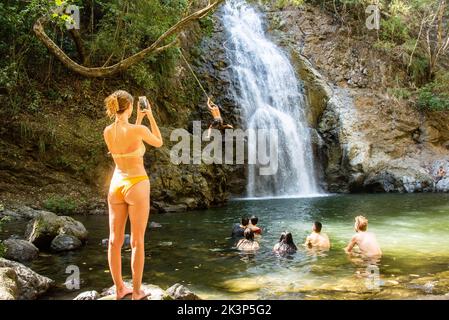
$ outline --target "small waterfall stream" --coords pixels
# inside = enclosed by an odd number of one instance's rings
[[[306,103],[302,92],[302,84],[297,78],[287,55],[268,38],[265,32],[263,24],[263,16],[243,0],[228,0],[224,6],[224,11],[222,19],[228,39],[225,44],[226,51],[230,64],[232,77],[237,89],[234,93],[234,98],[242,112],[244,123],[247,129],[276,129],[278,138],[278,171],[272,175],[259,175],[259,164],[248,165],[247,197],[305,196],[312,196],[320,192],[315,175],[314,161],[310,135],[305,113]]]

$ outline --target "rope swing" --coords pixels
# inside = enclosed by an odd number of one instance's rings
[[[189,63],[182,52],[181,48],[178,48],[179,52],[181,56],[188,68],[191,72],[193,76],[196,80],[198,84],[202,90],[206,97],[212,101],[212,100],[204,88],[194,71]]]

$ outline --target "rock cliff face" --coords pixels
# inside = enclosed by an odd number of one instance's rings
[[[345,30],[318,8],[309,6],[297,7],[288,7],[280,11],[269,4],[260,8],[266,12],[269,32],[275,41],[289,52],[304,83],[310,107],[309,125],[316,130],[315,148],[317,159],[322,163],[325,183],[329,192],[419,192],[438,191],[447,192],[447,178],[435,184],[434,178],[439,165],[449,168],[449,124],[446,120],[449,113],[437,112],[433,113],[420,112],[408,101],[399,101],[388,94],[388,89],[393,88],[396,80],[405,77],[395,66],[395,62],[390,60],[374,49],[368,39],[349,39]]]

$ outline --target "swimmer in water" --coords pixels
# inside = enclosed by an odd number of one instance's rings
[[[242,217],[241,220],[241,224],[238,223],[233,226],[231,237],[234,238],[243,238],[245,229],[247,228],[249,223],[249,219],[246,217]]]
[[[286,232],[282,232],[280,237],[279,242],[274,245],[273,250],[274,252],[278,252],[280,247],[283,243],[283,241],[285,238]]]
[[[260,247],[258,242],[254,240],[254,233],[250,228],[246,228],[244,232],[244,239],[239,240],[239,241],[236,246],[238,250],[245,251],[254,251],[259,249]]]
[[[292,234],[289,232],[285,232],[281,235],[281,239],[278,246],[275,246],[274,251],[280,254],[292,254],[296,252],[297,251],[297,247],[294,242],[293,239]]]
[[[315,221],[312,228],[312,233],[308,236],[307,237],[304,245],[309,249],[328,250],[330,249],[330,243],[329,238],[326,233],[321,233],[322,225],[322,223],[318,221]]]
[[[368,257],[381,257],[382,253],[376,237],[374,233],[367,231],[368,224],[368,220],[363,216],[356,216],[355,219],[354,230],[355,228],[356,234],[352,238],[345,250],[346,253],[351,253],[355,245],[357,245],[362,255]]]
[[[254,215],[249,219],[250,221],[250,222],[248,226],[255,234],[260,234],[262,233],[262,229],[259,227],[257,227],[258,219],[258,217]]]

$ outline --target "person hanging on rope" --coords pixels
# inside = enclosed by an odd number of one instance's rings
[[[209,139],[211,134],[212,129],[224,130],[227,129],[233,129],[233,126],[229,124],[224,124],[221,116],[219,107],[213,103],[200,81],[189,63],[185,57],[181,49],[178,48],[180,55],[190,71],[201,89],[207,98],[207,104],[209,111],[213,117],[213,119],[210,124],[208,130],[207,139]]]
[[[219,107],[208,97],[207,104],[209,111],[213,117],[213,119],[210,124],[208,130],[207,139],[209,139],[211,134],[211,130],[214,129],[222,130],[229,129],[233,129],[233,126],[229,124],[224,124],[221,115]]]

